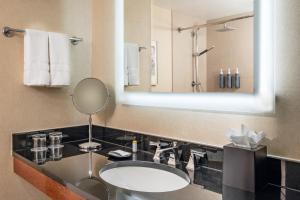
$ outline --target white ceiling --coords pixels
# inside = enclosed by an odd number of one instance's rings
[[[172,9],[177,12],[184,14],[201,18],[203,20],[207,20],[220,18],[225,16],[229,16],[242,13],[249,12],[253,12],[253,7],[254,0],[152,0],[153,4],[160,7],[168,9]]]

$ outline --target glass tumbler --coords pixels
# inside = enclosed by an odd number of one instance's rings
[[[47,155],[46,138],[46,134],[36,134],[32,136],[33,144],[33,148],[31,150],[33,153],[33,161],[38,164],[41,165],[45,163],[46,161]]]
[[[62,132],[51,132],[50,134],[49,132],[50,146],[53,147],[61,145],[62,137]]]
[[[33,149],[41,148],[45,148],[46,146],[46,134],[36,134],[32,136],[33,144]]]

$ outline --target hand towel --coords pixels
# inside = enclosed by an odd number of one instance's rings
[[[139,50],[139,45],[137,44],[131,43],[127,43],[126,45],[127,50],[126,55],[127,53],[127,60],[128,78],[128,85],[139,85],[140,83],[140,74],[139,76],[140,71],[140,67]]]
[[[69,37],[65,34],[49,32],[49,47],[50,69],[50,86],[53,87],[61,87],[70,85],[71,80],[70,69],[70,44]]]
[[[48,86],[50,80],[49,67],[48,44],[48,33],[46,32],[36,30],[26,29],[24,39],[24,80],[23,78],[24,85],[31,86]]]

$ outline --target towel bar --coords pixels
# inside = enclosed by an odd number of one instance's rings
[[[143,51],[141,50],[146,50],[147,48],[148,47],[140,46],[139,48],[139,52]]]
[[[2,31],[3,35],[7,37],[13,37],[15,33],[25,33],[25,30],[23,29],[17,29],[5,26]],[[77,45],[78,43],[83,41],[83,38],[80,38],[73,36],[69,38],[71,39],[70,40],[73,45]]]

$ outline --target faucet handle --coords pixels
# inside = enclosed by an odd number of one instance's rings
[[[177,143],[178,145],[177,141],[163,141],[165,140],[161,141],[162,140],[155,141],[151,141],[150,139],[149,144],[149,146],[153,146],[157,147],[158,151],[159,150],[163,148],[177,147]]]
[[[204,151],[193,149],[191,149],[191,152],[189,160],[187,165],[186,168],[188,170],[194,171],[195,169],[195,162],[194,164],[195,155],[199,156],[199,157],[203,158],[205,157],[207,153]]]
[[[191,154],[196,155],[202,158],[204,158],[206,155],[207,154],[206,151],[201,151],[193,149],[191,149]]]
[[[159,147],[160,145],[160,141],[149,141],[149,145],[152,146],[154,146]]]
[[[186,169],[192,171],[194,171],[195,167],[194,160],[194,154],[191,153],[190,156],[188,163],[186,166]]]
[[[178,142],[177,141],[173,141],[173,147],[177,147]]]
[[[168,165],[175,166],[176,166],[176,162],[175,153],[170,153],[169,156]]]
[[[175,163],[171,165],[176,165],[176,160],[179,156],[178,155],[178,148],[177,143],[176,141],[170,142],[168,146],[170,147],[162,148],[161,145],[161,141],[155,142],[151,141],[148,143],[152,146],[156,146],[157,147],[154,155],[153,160],[156,162],[160,162],[160,158],[161,154],[162,153],[166,151],[173,151],[173,156],[174,160],[173,162],[171,157],[170,163]],[[171,144],[171,148],[170,146]]]

